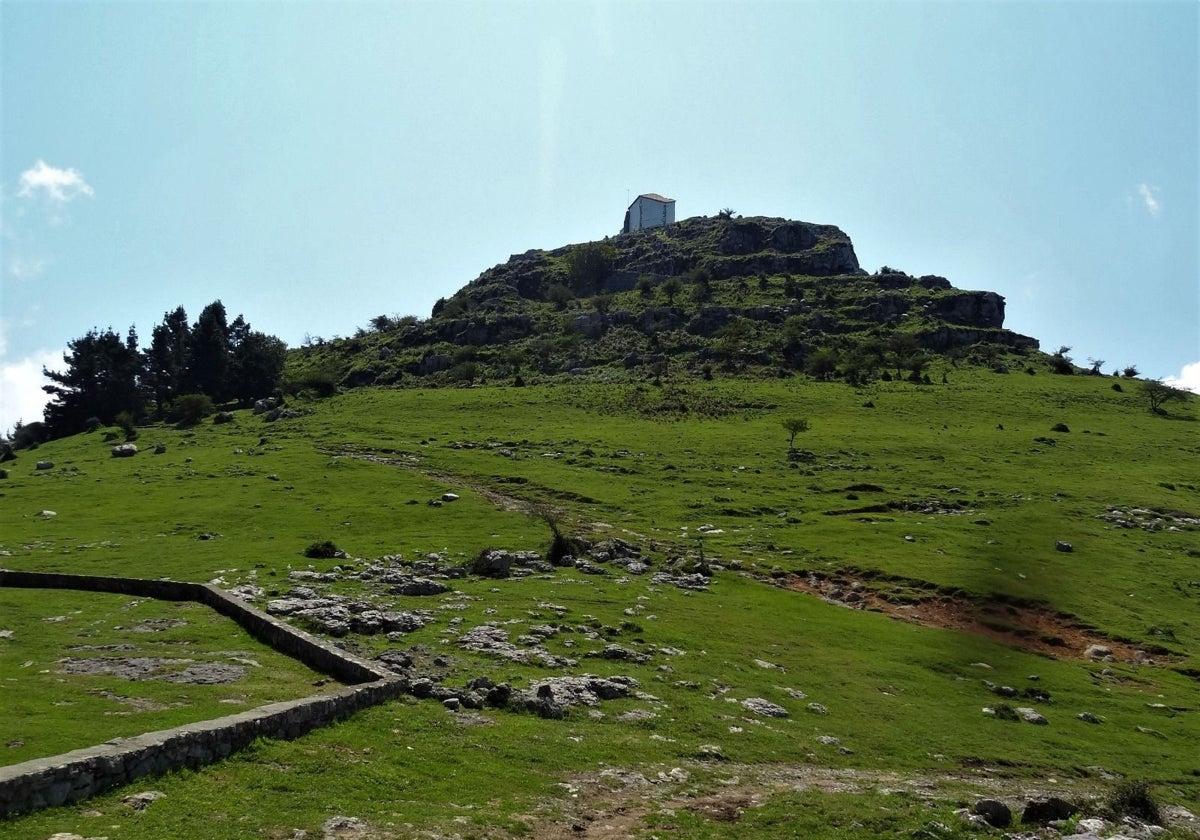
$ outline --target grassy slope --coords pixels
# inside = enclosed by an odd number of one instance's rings
[[[259,582],[283,590],[307,543],[329,538],[358,558],[443,551],[466,558],[485,546],[531,548],[545,542],[544,528],[519,513],[498,510],[471,485],[558,504],[577,528],[657,545],[656,561],[698,549],[697,527],[710,523],[724,532],[703,537],[705,555],[758,571],[872,569],[970,590],[1042,600],[1116,636],[1166,647],[1179,656],[1178,667],[1197,668],[1198,532],[1120,530],[1097,518],[1109,504],[1198,511],[1195,424],[1153,416],[1108,378],[1002,375],[953,369],[948,384],[923,388],[886,382],[861,390],[796,381],[695,383],[664,399],[720,416],[657,421],[644,416],[663,396],[653,387],[590,386],[353,393],[316,405],[311,416],[270,426],[245,413],[231,426],[146,430],[140,443],[165,442],[168,453],[111,460],[98,435],[56,442],[10,466],[0,518],[7,567]],[[608,765],[668,768],[694,759],[701,744],[717,743],[733,761],[936,771],[981,764],[1031,776],[1087,774],[1089,765],[1154,780],[1167,798],[1199,799],[1195,712],[1166,715],[1146,709],[1150,701],[1194,709],[1197,683],[1169,669],[1114,665],[1115,679],[1099,677],[1100,666],[1035,657],[980,640],[835,607],[724,571],[709,594],[560,572],[543,579],[456,582],[468,600],[464,627],[490,620],[546,621],[543,600],[569,607],[563,622],[632,623],[616,641],[681,649],[683,656],[656,655],[646,666],[582,658],[579,671],[632,674],[662,702],[613,701],[599,721],[579,712],[563,723],[492,712],[493,726],[461,727],[433,703],[395,703],[291,744],[270,744],[209,770],[154,782],[174,803],[129,820],[112,794],[87,805],[122,825],[121,836],[163,836],[185,830],[224,838],[294,826],[315,830],[328,815],[347,812],[383,824],[505,824],[516,831],[535,798],[562,795],[554,785],[571,774]],[[1047,728],[988,720],[978,710],[996,699],[981,686],[981,676],[1023,688],[1030,673],[1053,695]],[[521,685],[546,671],[475,658],[443,646],[445,618],[411,636],[411,643],[454,652],[454,685],[482,672]],[[962,500],[964,515],[827,516],[825,512],[896,500]],[[80,807],[13,821],[14,837],[99,828]],[[796,443],[817,455],[814,463],[790,465],[780,419],[807,416],[813,425]],[[788,719],[756,720],[726,698],[764,697],[790,710]],[[573,655],[597,646],[571,633],[548,641],[552,652]],[[385,466],[345,456],[349,449],[382,451],[412,467]],[[656,712],[652,720],[622,724],[615,716],[636,707]],[[450,488],[461,500],[436,509],[422,503]],[[446,607],[450,601],[392,598],[399,606]],[[845,488],[862,482],[884,488],[849,500]],[[844,755],[814,739],[834,735],[854,752]],[[1086,709],[1107,719],[1097,728],[1073,719]],[[55,471],[34,473],[34,455],[56,461]],[[366,653],[389,645],[374,637],[356,641]],[[808,701],[828,706],[827,717],[806,712]],[[1054,551],[1055,539],[1074,543],[1072,554]],[[46,507],[59,513],[49,521],[32,515]],[[752,664],[757,657],[782,667],[768,670]]]

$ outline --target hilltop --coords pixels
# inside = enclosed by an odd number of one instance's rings
[[[861,268],[850,238],[837,227],[775,218],[697,217],[659,228],[548,250],[529,250],[489,269],[448,298],[437,301],[429,318],[379,316],[352,338],[316,341],[293,352],[288,369],[293,380],[320,375],[343,386],[428,384],[571,375],[610,380],[659,376],[671,370],[709,376],[714,370],[748,375],[808,373],[822,379],[840,377],[853,382],[873,379],[889,368],[920,380],[930,353],[965,358],[968,347],[989,347],[980,358],[1011,351],[1036,351],[1037,340],[1004,329],[1004,298],[994,292],[958,290],[943,276],[913,276],[886,266],[871,275]]]

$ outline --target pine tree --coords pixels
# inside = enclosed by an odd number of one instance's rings
[[[94,328],[82,337],[70,342],[63,358],[67,368],[61,372],[43,369],[43,373],[53,384],[42,387],[53,399],[45,408],[44,416],[53,438],[70,435],[86,430],[88,418],[95,417],[110,425],[119,413],[128,412],[136,418],[143,413],[143,400],[140,385],[143,368],[142,356],[138,350],[136,331],[131,327],[124,341],[109,327],[103,333]]]
[[[196,391],[206,394],[219,404],[228,399],[230,370],[232,363],[232,350],[225,306],[218,300],[205,307],[193,327],[190,339],[190,383]]]

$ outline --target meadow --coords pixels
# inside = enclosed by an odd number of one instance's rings
[[[708,589],[694,592],[608,566],[600,576],[562,568],[525,577],[452,579],[446,596],[398,596],[344,574],[325,589],[395,609],[428,609],[434,620],[400,640],[353,634],[340,641],[364,656],[397,649],[440,662],[437,678],[456,687],[479,675],[520,688],[561,672],[632,676],[642,693],[550,719],[504,710],[452,713],[435,701],[405,698],[292,742],[267,742],[210,768],[144,781],[167,796],[139,813],[120,803],[131,789],[5,822],[5,837],[44,837],[57,831],[125,837],[288,837],[297,828],[318,836],[330,816],[354,815],[379,836],[550,837],[579,824],[578,836],[618,818],[630,836],[860,836],[919,828],[988,789],[1013,799],[1033,789],[1100,797],[1119,777],[1148,781],[1162,802],[1194,807],[1200,799],[1198,688],[1200,669],[1200,473],[1195,401],[1152,415],[1129,379],[986,371],[937,361],[928,386],[882,381],[861,388],[797,379],[587,383],[415,390],[358,389],[326,400],[292,401],[304,416],[270,423],[246,410],[226,425],[142,428],[135,458],[111,458],[101,429],[20,453],[0,486],[0,561],[4,568],[183,579],[262,587],[262,602],[289,592],[293,572],[351,572],[385,556],[467,563],[485,549],[545,550],[551,533],[534,511],[550,511],[566,532],[596,541],[616,537],[638,547],[654,570],[711,567]],[[54,733],[5,750],[7,762],[92,743],[90,727],[62,725],[81,714],[126,724],[145,715],[106,716],[93,685],[64,686],[37,672],[70,655],[82,627],[102,627],[104,644],[127,641],[113,625],[177,615],[179,607],[73,594],[0,591],[0,676],[8,730]],[[554,669],[463,650],[462,632],[488,622],[516,635],[550,623],[544,649],[579,665]],[[187,623],[152,635],[201,658],[257,645],[216,620],[211,630],[189,611]],[[311,692],[312,674],[254,648],[272,692]],[[982,714],[1001,700],[986,683],[1010,686],[1050,721],[1044,727]],[[796,591],[795,582],[842,580],[888,610],[859,609]],[[939,604],[984,611],[999,636],[936,627]],[[188,713],[213,708],[232,691],[258,702],[268,687],[241,681],[188,697]],[[1085,657],[1083,641],[1144,652],[1109,663]],[[331,540],[347,557],[309,560],[306,547]],[[1029,608],[1050,616],[1063,632],[1021,626]],[[787,717],[759,715],[743,702],[758,697],[784,709]],[[790,455],[784,419],[808,419]],[[635,660],[594,656],[610,643],[640,654]],[[137,682],[160,705],[183,702]],[[1048,642],[1040,653],[1029,650],[1031,633]]]

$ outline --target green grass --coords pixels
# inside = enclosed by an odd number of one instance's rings
[[[308,417],[271,424],[244,412],[230,425],[144,429],[140,442],[165,442],[168,452],[113,460],[99,433],[55,442],[10,464],[0,509],[0,563],[9,568],[250,582],[284,593],[292,568],[327,569],[399,552],[410,560],[435,551],[464,562],[484,547],[542,548],[550,537],[542,522],[494,503],[488,494],[557,506],[574,533],[620,536],[643,547],[658,567],[699,550],[722,568],[710,592],[689,594],[639,578],[593,577],[567,571],[524,579],[452,581],[456,595],[421,599],[387,595],[350,580],[334,588],[394,608],[432,608],[438,620],[396,644],[380,637],[346,639],[360,654],[413,645],[447,658],[446,683],[457,686],[482,673],[520,687],[549,672],[461,652],[447,629],[500,620],[514,637],[535,622],[568,625],[546,647],[581,662],[574,672],[632,675],[655,700],[620,700],[555,721],[489,711],[490,726],[467,726],[432,702],[393,702],[291,743],[269,743],[208,769],[146,782],[170,797],[134,819],[113,793],[86,804],[10,821],[5,833],[32,838],[63,830],[124,836],[286,836],[293,827],[316,833],[332,814],[350,813],[400,837],[412,826],[479,837],[521,833],[570,803],[559,784],[606,767],[682,768],[716,786],[699,747],[714,743],[738,766],[822,766],[943,776],[966,773],[1097,786],[1097,769],[1150,781],[1165,801],[1200,801],[1196,680],[1181,672],[1200,670],[1200,531],[1122,529],[1100,518],[1110,505],[1200,514],[1195,403],[1158,418],[1105,377],[1008,374],[947,367],[947,385],[877,384],[861,389],[792,380],[669,382],[664,390],[630,384],[355,392],[309,405]],[[1109,634],[1158,651],[1159,666],[1084,662],[1075,650],[1053,660],[973,637],[834,606],[760,581],[774,573],[851,569],[990,596],[1039,602]],[[784,813],[797,808],[824,815],[829,837],[875,834],[835,815],[866,803],[911,831],[929,820],[924,809],[883,794],[847,801],[807,793],[774,797],[727,828],[786,837]],[[1033,703],[1051,722],[1047,728],[987,718],[980,708],[998,702],[982,681],[1050,691],[1052,703]],[[611,640],[652,655],[641,665],[581,656],[604,645],[579,630],[592,622],[622,631]],[[716,821],[679,810],[646,830],[661,836],[732,836]],[[794,415],[811,421],[795,445],[814,454],[812,462],[788,463],[783,419]],[[0,647],[46,629],[36,608],[9,623],[6,599],[1,623],[19,632]],[[788,708],[788,718],[758,718],[733,701],[759,696]],[[351,561],[305,559],[304,547],[328,539],[349,552]],[[919,513],[898,504],[933,500],[961,513]],[[425,503],[449,489],[462,498],[437,508]],[[618,718],[635,708],[656,716],[631,723]],[[829,514],[890,503],[882,513]],[[1084,710],[1105,719],[1099,727],[1075,719]],[[538,605],[549,601],[569,608],[562,618]],[[38,457],[55,461],[54,471],[35,472]],[[838,737],[846,752],[820,742],[818,736]],[[1186,710],[1156,713],[1150,702]]]
[[[94,745],[107,740],[237,713],[266,703],[303,697],[322,691],[312,683],[326,678],[255,640],[233,622],[194,602],[174,603],[116,595],[61,591],[0,588],[0,629],[13,629],[13,637],[0,639],[0,747],[0,759],[5,765]],[[171,661],[152,678],[129,679],[110,673],[76,673],[69,665],[92,660],[102,663],[149,658]],[[225,684],[202,685],[164,680],[189,668],[213,663],[244,668],[244,676]]]

